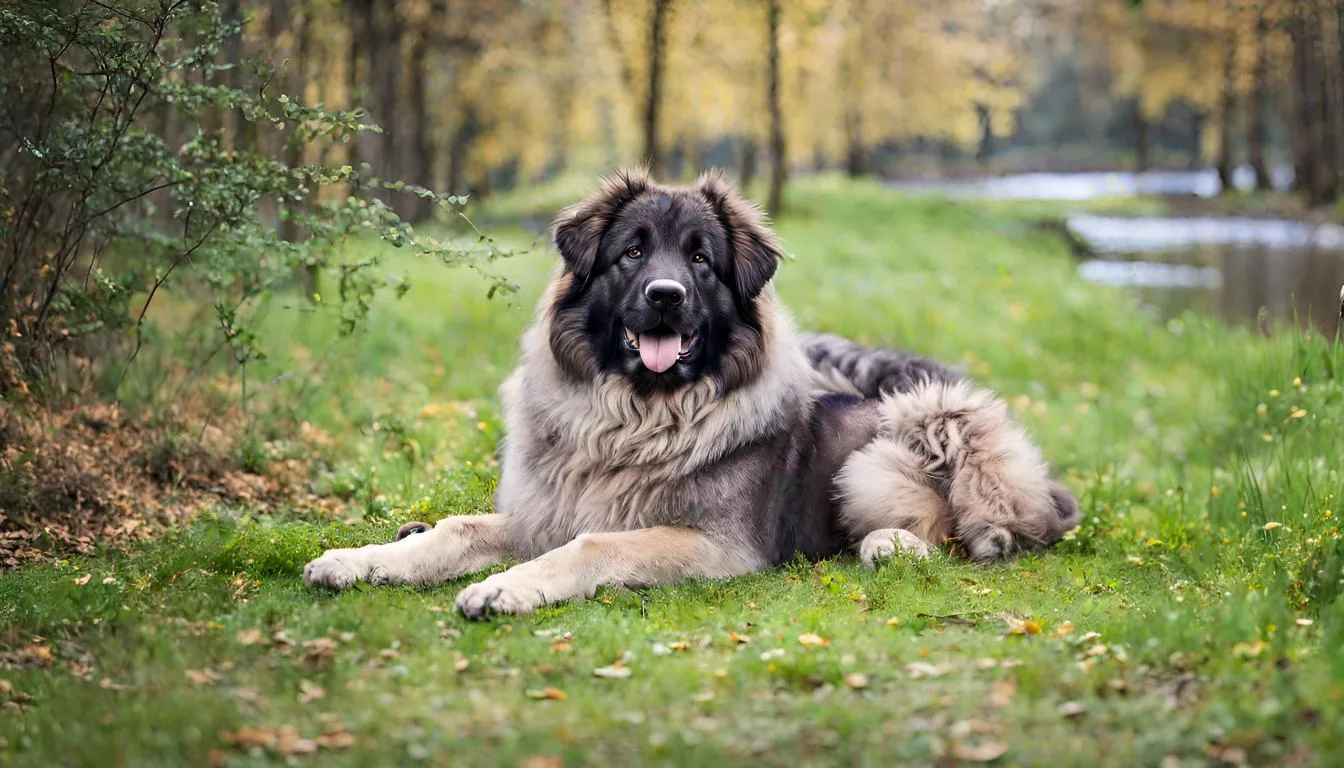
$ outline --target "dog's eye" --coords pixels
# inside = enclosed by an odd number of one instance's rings
[[[692,261],[698,264],[707,262],[707,256],[702,253],[697,253],[692,256]]]
[[[642,256],[642,252],[639,247],[632,246],[625,251],[625,255],[632,260],[639,260]]]

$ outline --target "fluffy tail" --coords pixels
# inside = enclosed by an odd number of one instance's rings
[[[935,546],[954,537],[973,560],[996,560],[1017,551],[1051,545],[1079,523],[1078,504],[1070,493],[1052,479],[1038,448],[1011,418],[1003,401],[967,382],[925,381],[908,390],[884,394],[877,437],[850,457],[838,473],[842,522],[859,539],[871,531],[890,528],[906,529]]]
[[[953,383],[964,378],[960,372],[944,364],[923,357],[886,349],[865,347],[837,335],[820,333],[801,334],[801,342],[806,356],[816,375],[816,384],[825,389],[872,398],[891,392],[910,392],[919,385],[931,382]]]

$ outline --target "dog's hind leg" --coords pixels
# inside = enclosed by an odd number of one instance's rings
[[[424,532],[403,537],[394,542],[354,548],[329,550],[304,567],[305,586],[321,586],[339,590],[347,588],[360,581],[376,584],[403,584],[430,586],[483,568],[519,554],[508,519],[502,514],[453,516],[440,520],[436,526]]]
[[[890,439],[878,437],[849,456],[835,478],[840,497],[839,520],[852,540],[859,542],[858,551],[865,565],[873,566],[878,559],[894,554],[898,548],[911,552],[917,557],[927,556],[931,547],[940,545],[949,535],[952,517],[947,504],[929,483],[923,460],[906,445]]]
[[[1004,403],[986,390],[965,383],[929,383],[910,392],[886,396],[882,405],[878,441],[888,441],[904,447],[930,483],[936,483],[950,513],[951,531],[972,560],[991,561],[1005,558],[1017,550],[1044,547],[1057,541],[1078,522],[1078,507],[1068,491],[1052,480],[1040,451],[1020,426],[1013,422]]]

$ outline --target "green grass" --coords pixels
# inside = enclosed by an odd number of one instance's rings
[[[1266,340],[1196,315],[1158,324],[1123,294],[1079,281],[1064,245],[1023,219],[1032,209],[904,198],[874,186],[823,178],[797,182],[778,230],[794,259],[781,268],[777,286],[801,325],[912,349],[962,364],[1009,401],[1083,505],[1084,525],[1053,551],[993,567],[976,567],[943,557],[866,571],[850,556],[815,564],[800,562],[725,583],[691,582],[644,590],[604,589],[591,602],[545,608],[534,616],[468,624],[450,610],[462,580],[430,590],[367,587],[336,595],[301,588],[301,565],[328,547],[388,540],[399,521],[487,511],[497,474],[492,452],[501,433],[494,398],[554,257],[540,250],[501,266],[524,287],[515,299],[488,301],[472,273],[394,261],[414,282],[402,301],[380,303],[360,337],[333,345],[334,327],[321,313],[300,316],[276,302],[266,332],[283,341],[267,375],[300,371],[267,391],[332,438],[344,468],[313,467],[314,480],[363,492],[367,514],[339,521],[225,510],[136,551],[30,568],[0,577],[0,641],[4,650],[0,765],[272,764],[286,761],[275,749],[231,746],[221,733],[289,725],[308,738],[339,722],[355,743],[319,759],[346,764],[518,764],[534,756],[569,764],[928,764],[977,746],[1004,746],[1003,763],[1157,765],[1168,756],[1201,766],[1215,754],[1265,765],[1300,759],[1327,765],[1344,747],[1344,602],[1337,600],[1344,557],[1337,521],[1344,508],[1340,439],[1343,350],[1318,335],[1297,333]],[[598,679],[591,671],[624,657],[629,679]],[[289,421],[273,420],[268,450],[283,452]],[[1006,614],[1041,633],[1008,635]],[[529,697],[548,687],[565,692],[563,701]],[[801,645],[802,633],[822,635],[828,645]]]

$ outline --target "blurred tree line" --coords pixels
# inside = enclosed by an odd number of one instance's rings
[[[232,56],[273,47],[282,59],[285,88],[332,106],[364,105],[383,133],[362,135],[339,159],[453,194],[482,194],[576,169],[595,170],[642,159],[659,175],[684,178],[709,165],[733,167],[744,184],[767,179],[769,208],[776,211],[788,171],[838,167],[853,174],[901,172],[907,159],[924,155],[988,163],[999,153],[1020,150],[1044,164],[1072,147],[1086,165],[1113,164],[1127,153],[1140,170],[1181,152],[1190,164],[1214,166],[1229,181],[1235,164],[1247,163],[1266,187],[1273,158],[1288,155],[1300,188],[1314,204],[1335,199],[1344,155],[1344,3],[1331,0],[614,0],[225,0],[226,12],[249,20]],[[414,220],[429,215],[429,202],[409,200],[406,214]]]
[[[298,275],[305,295],[316,294],[318,273],[330,271],[355,320],[378,283],[365,280],[375,264],[333,265],[325,258],[329,245],[362,229],[458,264],[497,256],[489,242],[475,255],[415,233],[408,223],[460,214],[463,199],[576,171],[587,173],[642,160],[661,178],[685,178],[710,165],[732,168],[744,186],[765,181],[767,208],[778,213],[788,173],[839,167],[852,174],[907,172],[923,157],[992,170],[997,157],[1023,152],[1040,164],[1076,151],[1085,165],[1169,163],[1173,149],[1231,179],[1234,166],[1246,162],[1264,187],[1277,157],[1290,159],[1297,186],[1312,205],[1338,199],[1344,149],[1344,0],[430,0],[13,0],[0,6],[0,47],[8,58],[0,76],[0,244],[0,322],[11,334],[0,354],[0,381],[15,387],[51,342],[133,329],[138,349],[147,302],[171,275],[187,271],[229,297],[211,299],[219,327],[242,361],[257,353],[239,318],[253,300]]]

